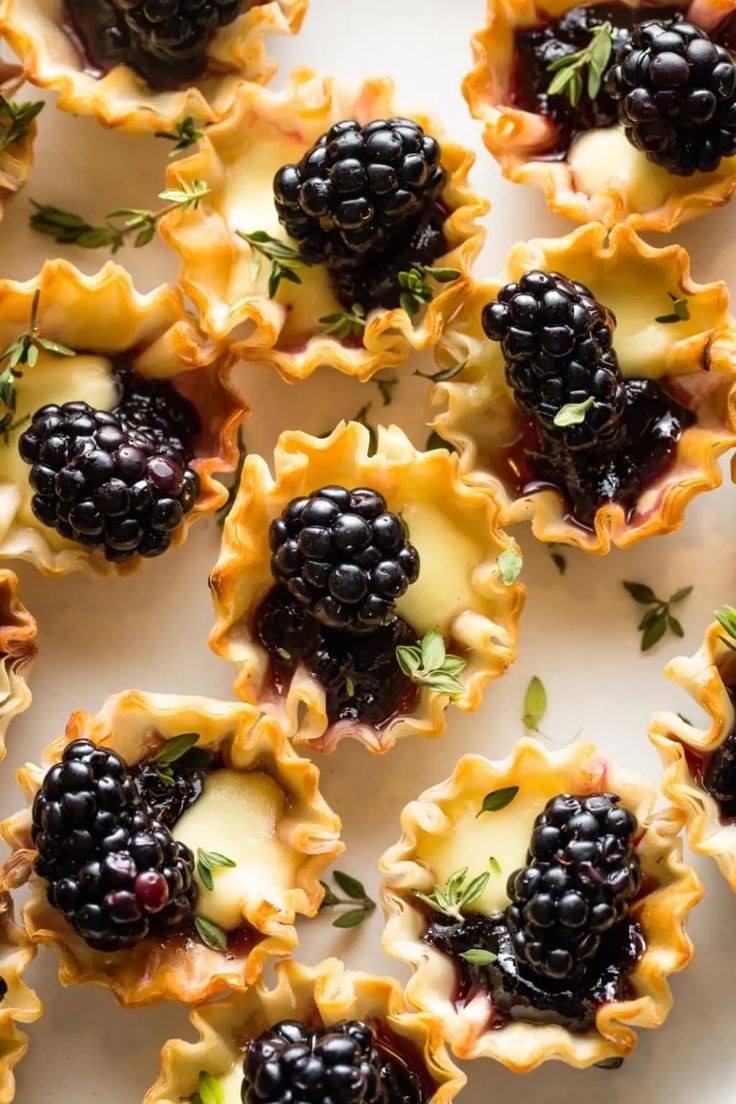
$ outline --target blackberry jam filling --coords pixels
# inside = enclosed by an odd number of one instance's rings
[[[600,1005],[630,996],[628,979],[646,947],[642,932],[627,912],[641,888],[641,866],[635,849],[636,819],[612,794],[603,793],[581,796],[562,794],[550,800],[535,821],[526,866],[510,874],[507,886],[510,903],[503,914],[448,914],[431,907],[438,902],[430,897],[425,941],[453,959],[458,969],[457,1001],[465,1002],[481,991],[488,994],[498,1026],[510,1020],[560,1024],[573,1031],[590,1031]]]
[[[99,76],[123,63],[136,71],[154,91],[171,90],[185,85],[203,75],[208,66],[207,47],[219,28],[233,22],[244,9],[254,6],[261,0],[149,0],[66,0],[66,15],[71,36],[76,40],[92,72]]]
[[[310,1100],[329,1100],[337,1104],[423,1104],[435,1094],[435,1084],[417,1051],[383,1024],[355,1020],[341,1022],[329,1027],[310,1027],[299,1021],[287,1020],[276,1024],[248,1044],[244,1055],[242,1098],[246,1104],[279,1104],[290,1099],[305,1099],[306,1083]]]
[[[0,1002],[2,1002],[7,994],[8,990],[8,985],[5,979],[0,976]]]
[[[691,772],[694,777],[718,804],[722,824],[736,824],[736,730],[733,730],[713,753],[706,756],[683,744],[683,749]],[[719,663],[719,672],[726,688],[732,705],[736,709],[736,658],[728,654]]]
[[[674,461],[682,432],[695,422],[695,415],[662,384],[653,381],[625,379],[613,348],[614,315],[596,300],[588,288],[560,274],[532,271],[500,291],[497,298],[483,308],[482,325],[487,338],[500,343],[506,366],[506,377],[522,417],[520,436],[504,458],[516,493],[527,494],[549,487],[560,491],[568,505],[571,521],[592,529],[597,508],[612,501],[623,506],[628,518],[633,514],[643,491],[667,471]]]
[[[274,178],[274,200],[280,223],[297,244],[301,256],[307,264],[323,264],[327,267],[336,297],[348,310],[357,304],[366,310],[376,307],[392,308],[409,303],[412,314],[433,295],[425,279],[434,261],[448,250],[442,227],[448,214],[439,199],[447,181],[438,141],[410,119],[375,120],[362,127],[353,119],[336,123],[304,156],[298,164],[284,165]],[[457,278],[453,269],[438,270],[444,280]]]

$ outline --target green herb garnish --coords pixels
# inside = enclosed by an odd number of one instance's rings
[[[208,891],[214,890],[213,872],[218,869],[225,868],[235,868],[236,863],[226,856],[218,852],[208,851],[198,848],[197,853],[197,873],[202,884]]]
[[[525,727],[535,732],[539,732],[539,723],[543,718],[547,710],[548,700],[546,690],[542,682],[537,676],[533,676],[528,685],[524,698],[522,719]]]
[[[333,922],[331,926],[342,929],[352,928],[361,925],[375,909],[376,905],[375,901],[368,895],[364,886],[358,879],[342,871],[335,870],[332,875],[335,882],[346,896],[340,897],[324,882],[320,883],[324,891],[324,897],[319,911],[332,908],[348,906],[348,911],[341,914]]]
[[[461,911],[476,901],[484,892],[490,877],[490,872],[484,872],[476,876],[466,885],[468,866],[453,873],[448,879],[444,886],[436,886],[430,895],[417,890],[413,890],[414,895],[435,910],[440,912],[461,922],[465,919]]]
[[[199,1071],[198,1090],[191,1098],[191,1104],[224,1104],[224,1090],[221,1082],[212,1075],[206,1071]]]
[[[396,648],[396,659],[404,674],[417,685],[427,687],[436,693],[447,694],[451,699],[462,695],[466,689],[456,676],[462,672],[467,665],[467,660],[458,656],[447,654],[444,639],[436,629],[430,629],[417,645],[401,645]]]
[[[489,864],[492,871],[496,874],[501,874],[502,870],[501,866],[497,859],[492,855],[489,859]]]
[[[690,320],[689,306],[687,298],[678,297],[669,291],[668,295],[671,300],[673,305],[673,312],[655,317],[655,322],[662,324],[673,324],[684,321]]]
[[[399,299],[400,305],[408,314],[413,316],[421,310],[422,306],[432,301],[434,294],[432,286],[427,282],[427,278],[441,284],[453,282],[461,276],[461,271],[451,268],[435,267],[418,264],[413,266],[407,271],[398,272],[398,282],[401,290]]]
[[[225,932],[215,923],[200,916],[194,916],[194,926],[201,940],[206,946],[215,951],[224,952],[227,950],[227,938]]]
[[[581,424],[584,422],[588,410],[595,405],[594,397],[590,396],[582,402],[576,403],[567,403],[558,411],[553,420],[554,425],[561,428],[565,428]]]
[[[302,266],[309,267],[311,263],[304,259],[297,250],[264,231],[257,231],[250,233],[236,231],[237,235],[248,243],[254,251],[272,262],[268,282],[268,292],[269,298],[273,298],[276,294],[282,280],[301,285],[302,281],[296,269]],[[256,272],[256,279],[258,274],[259,268]]]
[[[461,952],[459,957],[470,964],[476,966],[484,966],[489,965],[496,961],[498,956],[492,952],[481,948],[472,948],[465,952]]]
[[[715,611],[714,615],[717,621],[729,636],[727,637],[722,636],[718,638],[729,650],[736,651],[736,608],[727,605],[721,610]]]
[[[676,590],[667,601],[659,599],[649,586],[638,582],[624,581],[623,586],[636,603],[651,607],[639,622],[638,629],[642,634],[641,647],[642,652],[650,650],[665,634],[668,629],[677,637],[684,637],[684,631],[680,621],[671,613],[671,607],[680,603],[692,592],[693,587],[689,586]]]
[[[486,794],[479,810],[476,815],[476,819],[485,813],[500,811],[509,805],[514,799],[519,791],[519,786],[511,786],[492,791]],[[491,867],[498,873],[500,871],[500,867],[496,870],[498,866],[497,860],[493,858],[489,859]]]
[[[512,585],[518,578],[521,572],[523,565],[523,558],[517,544],[512,547],[508,548],[497,557],[497,564],[502,582],[507,586]]]
[[[602,81],[612,53],[612,29],[610,23],[606,22],[592,29],[590,42],[581,50],[557,59],[547,66],[547,71],[554,74],[547,88],[548,95],[565,95],[573,106],[577,106],[585,89],[590,100],[596,100],[602,85]],[[584,82],[584,75],[588,78]]]
[[[550,551],[550,557],[560,575],[564,575],[568,566],[566,557],[562,554],[554,549],[554,545],[550,544],[548,547]]]
[[[0,95],[0,150],[4,150],[27,136],[32,123],[44,107],[44,101],[26,102],[14,102]]]
[[[398,385],[399,381],[396,377],[380,378],[375,377],[370,381],[377,386],[383,401],[383,405],[387,406],[391,404],[393,400],[393,389]]]
[[[174,131],[163,131],[155,133],[155,137],[173,141],[175,144],[169,153],[169,157],[173,157],[193,144],[203,137],[203,131],[199,129],[194,117],[190,115],[176,122]]]
[[[462,372],[467,365],[467,360],[449,366],[432,373],[426,373],[419,370],[415,370],[414,375],[436,383],[449,381]]]
[[[342,340],[352,337],[362,338],[365,330],[366,316],[364,308],[359,304],[353,304],[351,310],[336,312],[319,318],[320,323],[325,324],[325,334],[333,335]]]
[[[161,780],[168,784],[173,784],[174,776],[170,766],[177,761],[181,766],[194,767],[202,767],[210,765],[214,758],[212,753],[206,749],[195,747],[200,736],[196,733],[184,733],[164,741],[154,754],[150,758],[150,762],[154,764]]]

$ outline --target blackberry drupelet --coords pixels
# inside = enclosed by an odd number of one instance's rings
[[[124,429],[139,431],[154,441],[156,445],[169,447],[189,461],[194,453],[194,442],[201,429],[201,423],[195,407],[166,380],[142,378],[130,368],[116,367],[115,374],[122,391],[120,399],[112,412],[119,418]]]
[[[360,303],[366,310],[375,307],[392,309],[399,304],[400,292],[399,274],[418,266],[430,266],[448,250],[442,227],[441,215],[433,215],[429,221],[420,225],[405,244],[396,251],[373,259],[368,257],[358,264],[352,261],[333,265],[330,274],[334,292],[340,302],[348,306]]]
[[[118,414],[95,410],[83,402],[72,402],[59,406],[50,404],[38,410],[19,440],[20,455],[31,467],[29,479],[34,493],[31,503],[36,518],[65,537],[87,546],[102,548],[108,561],[124,561],[137,554],[148,557],[161,554],[169,547],[174,532],[195,503],[199,486],[198,476],[179,453],[138,430],[125,428]]]
[[[728,50],[712,42],[706,32],[689,23],[664,20],[644,23],[634,31],[630,41],[621,48],[606,81],[607,92],[618,102],[618,113],[629,141],[652,161],[676,175],[688,176],[697,171],[711,172],[717,169],[722,159],[736,154],[736,67]]]
[[[197,892],[193,877],[194,857],[186,846],[176,841],[142,800],[124,760],[116,753],[79,738],[66,746],[61,761],[48,771],[32,805],[32,839],[39,853],[34,864],[36,873],[47,881],[49,903],[60,911],[91,947],[108,952],[130,948],[148,936],[175,928],[192,917]]]
[[[281,584],[324,625],[356,632],[375,630],[393,616],[396,601],[419,576],[419,555],[408,540],[400,518],[388,511],[384,497],[370,488],[358,488],[351,491],[339,486],[326,486],[306,496],[293,499],[270,527],[271,565],[274,578]]]
[[[612,344],[615,319],[611,312],[597,301],[589,289],[559,273],[534,270],[502,288],[497,297],[483,308],[482,325],[487,338],[500,343],[506,364],[506,375],[517,404],[523,412],[536,418],[543,439],[572,451],[610,445],[617,440],[626,403],[625,384]],[[555,425],[555,418],[566,405],[590,403],[581,421],[564,427]]]
[[[373,121],[362,127],[354,120],[338,121],[304,156],[298,164],[283,165],[274,178],[274,196],[279,219],[308,262],[329,264],[349,259],[380,255],[399,238],[406,244],[421,223],[428,218],[448,178],[440,162],[441,152],[438,142],[413,121],[402,118]]]
[[[309,1028],[300,1022],[287,1020],[277,1024],[249,1043],[244,1057],[244,1079],[241,1092],[243,1104],[421,1104],[422,1094],[417,1078],[397,1057],[382,1051],[370,1026],[363,1021],[345,1021],[328,1028]]]
[[[277,667],[291,670],[299,661],[311,659],[319,646],[322,632],[320,624],[303,604],[292,597],[286,586],[275,586],[269,591],[256,613],[256,632],[261,642],[271,655]]]
[[[510,875],[507,890],[512,903],[506,908],[506,919],[518,961],[537,974],[557,980],[580,976],[601,948],[601,940],[627,917],[629,901],[638,893],[641,883],[641,866],[633,844],[638,821],[614,794],[602,793],[579,797],[563,794],[551,799],[536,819],[526,865]]]
[[[708,792],[718,803],[721,815],[724,820],[736,819],[736,732],[732,732],[708,759],[703,770],[703,785]]]

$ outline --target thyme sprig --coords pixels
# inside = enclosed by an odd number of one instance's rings
[[[681,639],[685,634],[680,621],[671,613],[671,607],[684,601],[693,590],[693,586],[688,586],[678,589],[666,600],[659,599],[649,586],[638,582],[624,581],[623,586],[636,603],[650,607],[639,622],[638,629],[641,633],[641,652],[648,651],[663,637],[668,630]]]
[[[154,238],[157,225],[163,217],[175,210],[187,210],[197,207],[201,199],[211,192],[205,181],[195,180],[190,185],[184,184],[177,188],[168,188],[159,193],[158,197],[165,201],[165,205],[157,210],[129,208],[121,208],[108,213],[102,225],[93,225],[80,215],[52,206],[30,200],[35,210],[30,219],[30,227],[37,232],[52,237],[57,243],[75,245],[85,249],[108,248],[114,254],[125,245],[129,236],[133,235],[133,244],[135,248],[145,247]]]
[[[301,266],[308,266],[312,265],[295,249],[264,231],[256,231],[249,233],[238,230],[236,234],[250,245],[253,251],[271,262],[271,267],[268,282],[268,294],[270,299],[275,296],[282,280],[297,284],[303,283],[297,269]],[[257,279],[260,272],[260,263],[257,257],[253,277]]]
[[[508,548],[497,557],[497,565],[502,582],[506,586],[511,586],[518,578],[521,572],[523,565],[523,558],[518,545],[515,544]]]
[[[548,701],[547,693],[543,683],[537,676],[533,676],[528,685],[524,696],[522,720],[525,727],[531,731],[539,733],[539,725],[547,711]]]
[[[428,279],[440,284],[449,283],[458,279],[462,275],[459,270],[446,267],[437,267],[415,264],[407,271],[398,272],[398,282],[401,290],[399,299],[401,307],[410,315],[416,315],[426,303],[431,302],[434,297],[434,290]]]
[[[509,786],[492,791],[485,795],[480,808],[476,815],[476,819],[485,813],[499,811],[507,807],[515,798],[519,791],[519,786]],[[495,873],[500,873],[500,867],[497,860],[493,857],[489,861],[491,866]]]
[[[683,297],[679,297],[669,291],[667,294],[672,302],[673,308],[671,313],[656,316],[654,320],[660,324],[675,324],[679,322],[690,320],[690,316],[688,300]]]
[[[417,890],[412,890],[415,896],[436,911],[462,922],[465,918],[462,910],[475,902],[484,892],[490,877],[490,872],[486,871],[478,875],[467,884],[468,866],[454,872],[447,880],[444,886],[437,885],[429,895]]]
[[[226,934],[222,928],[214,922],[209,920],[197,914],[194,918],[194,925],[198,935],[202,942],[212,950],[224,953],[227,949],[227,938]]]
[[[494,953],[488,950],[481,948],[471,948],[464,952],[461,952],[459,957],[471,965],[478,966],[486,966],[491,964],[496,961],[498,956]]]
[[[198,126],[193,116],[189,115],[177,122],[173,131],[160,131],[155,133],[155,137],[169,140],[175,143],[168,156],[175,157],[178,153],[183,151],[203,137],[203,132]]]
[[[224,1104],[224,1089],[222,1083],[207,1071],[201,1070],[199,1073],[197,1092],[191,1097],[191,1104]]]
[[[592,29],[591,38],[587,46],[576,52],[557,59],[547,66],[547,71],[553,75],[547,90],[549,95],[566,95],[572,105],[577,107],[585,89],[590,100],[595,100],[600,92],[604,75],[610,59],[613,45],[611,24],[607,22]]]
[[[232,859],[218,852],[208,851],[198,848],[197,853],[197,873],[202,884],[207,890],[212,891],[214,887],[213,873],[218,869],[229,868],[235,868],[236,864]]]
[[[719,638],[721,642],[729,649],[736,652],[736,609],[726,604],[721,610],[715,611],[714,615],[717,621],[727,634],[727,637],[721,636]]]
[[[352,305],[350,310],[336,312],[320,317],[318,321],[325,326],[324,334],[336,336],[340,341],[352,337],[362,338],[366,324],[366,313],[363,307],[357,303]]]
[[[26,137],[34,120],[44,107],[44,101],[37,101],[15,102],[0,95],[0,151],[4,150],[16,142]]]
[[[450,365],[446,368],[431,373],[415,370],[414,375],[428,380],[433,383],[445,382],[451,380],[463,371],[467,365],[467,360]]]
[[[396,648],[396,659],[404,674],[417,685],[427,687],[437,693],[448,695],[451,699],[462,695],[466,689],[456,676],[462,672],[467,665],[467,659],[447,653],[443,636],[435,629],[430,629],[417,645],[401,645]]]
[[[213,761],[214,757],[211,751],[196,746],[199,738],[197,733],[192,732],[182,734],[163,741],[155,753],[151,756],[149,761],[154,765],[160,778],[165,784],[174,785],[174,774],[171,768],[174,763],[178,763],[181,768],[208,767]]]
[[[368,895],[363,883],[356,878],[342,871],[335,870],[332,875],[335,882],[346,896],[340,898],[325,881],[320,883],[324,891],[324,897],[319,911],[329,909],[347,907],[349,911],[341,913],[332,923],[333,928],[346,929],[356,927],[363,923],[376,908],[376,902]]]

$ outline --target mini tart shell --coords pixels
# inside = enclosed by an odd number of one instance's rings
[[[486,237],[477,221],[489,206],[470,189],[467,178],[475,155],[444,137],[438,121],[419,112],[409,116],[439,139],[449,179],[441,198],[451,212],[443,225],[449,249],[435,264],[456,269],[462,274],[452,283],[435,285],[435,297],[415,320],[402,308],[370,310],[363,337],[343,342],[324,332],[317,319],[344,309],[332,295],[325,267],[301,268],[302,285],[283,281],[274,299],[268,298],[269,261],[259,264],[249,244],[235,233],[265,230],[284,241],[288,240],[278,221],[272,197],[272,178],[280,166],[298,158],[336,122],[351,117],[364,124],[373,119],[396,115],[395,86],[389,78],[376,78],[354,86],[303,68],[293,71],[284,91],[275,92],[254,86],[241,87],[229,118],[206,131],[195,154],[168,167],[167,180],[171,186],[203,179],[212,192],[188,211],[174,211],[159,222],[161,234],[181,258],[181,285],[199,310],[204,330],[218,337],[229,336],[241,358],[271,364],[288,380],[304,379],[325,363],[364,381],[379,369],[402,363],[413,351],[432,347],[472,286],[469,271]],[[243,183],[248,183],[247,199],[242,199]]]
[[[662,759],[665,769],[662,791],[684,815],[689,845],[695,853],[713,857],[732,889],[736,892],[736,825],[721,822],[719,804],[708,792],[691,768],[688,757],[708,757],[729,737],[736,724],[736,716],[719,665],[725,661],[733,669],[733,653],[720,641],[725,632],[717,622],[713,622],[706,631],[703,644],[694,656],[674,658],[665,669],[666,676],[690,694],[707,716],[707,726],[701,727],[691,724],[675,713],[659,712],[653,717],[649,734]]]
[[[486,25],[471,38],[475,66],[463,81],[463,93],[473,116],[482,122],[484,143],[498,161],[505,176],[516,183],[531,185],[541,190],[550,210],[579,222],[601,221],[610,226],[625,222],[640,230],[668,232],[703,212],[727,203],[736,188],[736,157],[725,159],[714,173],[697,173],[690,177],[677,177],[648,161],[621,136],[621,140],[637,159],[637,171],[648,180],[647,188],[637,180],[615,175],[602,186],[586,190],[569,155],[548,156],[557,127],[548,117],[512,106],[511,84],[514,66],[514,32],[559,19],[566,11],[578,6],[577,0],[487,0]],[[728,0],[694,0],[687,8],[687,17],[708,32],[733,9]],[[652,14],[669,0],[651,0]],[[636,0],[622,0],[631,7],[641,6]]]
[[[466,1083],[466,1077],[454,1064],[448,1054],[437,1021],[428,1014],[408,1011],[400,985],[393,979],[349,970],[334,957],[310,969],[291,960],[276,966],[276,984],[270,990],[261,980],[249,991],[192,1011],[190,1019],[200,1038],[195,1044],[180,1039],[168,1041],[162,1049],[160,1077],[145,1098],[144,1104],[178,1104],[196,1092],[200,1070],[219,1078],[228,1073],[236,1062],[242,1062],[242,1051],[249,1041],[283,1019],[296,1019],[309,1023],[316,1021],[328,1027],[345,1020],[360,1019],[385,1023],[397,1036],[406,1040],[424,1060],[427,1070],[436,1083],[436,1090],[427,1104],[449,1104]]]
[[[19,599],[19,584],[15,573],[5,569],[0,569],[0,760],[6,756],[5,740],[8,727],[13,718],[26,710],[32,701],[27,679],[36,653],[37,624],[35,620]]]
[[[6,982],[8,990],[0,1005],[0,1104],[9,1104],[15,1099],[15,1087],[14,1068],[27,1052],[28,1042],[26,1034],[19,1029],[18,1023],[28,1024],[37,1021],[42,1015],[43,1007],[36,995],[23,981],[23,975],[35,956],[36,950],[22,929],[14,923],[12,897],[3,889],[0,893],[0,975]]]
[[[459,477],[457,458],[443,449],[420,453],[397,426],[378,427],[373,455],[369,430],[359,423],[342,423],[324,440],[295,430],[281,434],[274,455],[274,476],[261,456],[248,456],[244,464],[238,496],[224,526],[220,558],[210,578],[216,618],[209,644],[218,655],[238,665],[234,689],[240,699],[258,703],[262,709],[286,714],[294,730],[301,715],[296,739],[330,752],[344,735],[355,737],[374,753],[384,753],[403,735],[440,736],[444,731],[448,696],[420,687],[412,713],[398,713],[380,727],[343,720],[331,725],[326,714],[324,689],[303,665],[298,666],[284,698],[271,685],[269,655],[254,635],[252,621],[256,608],[275,583],[270,568],[269,525],[292,499],[328,484],[371,487],[385,496],[390,511],[402,513],[422,562],[419,579],[397,603],[397,613],[410,623],[420,639],[432,626],[443,634],[450,652],[459,648],[469,663],[459,677],[466,689],[453,703],[467,713],[479,707],[485,685],[505,672],[515,658],[518,623],[526,589],[519,583],[503,584],[497,563],[498,555],[515,546],[498,526],[496,501],[485,489],[467,487]],[[443,565],[453,583],[443,601],[441,572]],[[405,604],[422,593],[425,600],[421,611]],[[421,591],[423,572],[430,588]]]
[[[40,290],[38,321],[40,336],[57,341],[78,352],[89,352],[112,358],[124,357],[140,376],[170,381],[196,408],[202,427],[194,446],[192,466],[201,478],[198,500],[173,537],[172,548],[182,544],[193,520],[216,510],[226,502],[227,492],[214,473],[232,471],[237,464],[237,429],[248,411],[229,382],[234,357],[223,345],[202,334],[187,313],[180,291],[163,286],[147,294],[138,293],[125,269],[109,261],[94,275],[88,277],[63,260],[46,261],[37,278],[24,282],[0,280],[0,342],[4,348],[27,328],[34,291]],[[19,515],[23,503],[17,483],[0,480],[0,559],[28,559],[45,575],[59,577],[82,567],[98,575],[129,574],[141,566],[140,555],[120,564],[110,564],[99,549],[92,550],[64,538],[34,518],[31,523]],[[55,373],[68,372],[69,358],[53,357]],[[17,448],[15,439],[8,447]]]
[[[630,1055],[636,1044],[635,1027],[659,1027],[673,1004],[667,976],[688,966],[694,951],[685,930],[687,915],[702,897],[702,887],[694,871],[682,863],[681,816],[674,811],[654,812],[655,787],[617,775],[591,743],[577,743],[552,753],[533,739],[523,738],[506,760],[493,762],[476,755],[464,756],[449,779],[431,788],[404,808],[401,817],[402,839],[381,858],[380,866],[386,877],[381,894],[386,920],[383,949],[415,970],[406,990],[408,1003],[440,1019],[445,1037],[458,1059],[492,1057],[516,1072],[528,1072],[550,1058],[581,1068]],[[600,1006],[594,1030],[576,1034],[559,1025],[505,1022],[501,1030],[489,1027],[489,1001],[482,993],[463,1006],[454,1001],[455,963],[422,940],[426,919],[413,903],[412,890],[432,892],[435,877],[425,862],[419,860],[417,850],[421,837],[448,838],[457,819],[475,815],[487,791],[554,779],[554,792],[587,793],[613,790],[638,818],[643,834],[637,845],[645,879],[653,887],[633,905],[630,914],[642,926],[647,948],[629,980],[636,997]]]
[[[21,60],[26,78],[36,85],[57,92],[59,108],[77,115],[94,115],[103,125],[135,133],[150,133],[173,128],[177,121],[190,114],[200,123],[213,123],[225,117],[232,109],[239,88],[248,81],[267,82],[278,67],[266,50],[266,41],[269,36],[296,34],[308,8],[308,0],[272,0],[249,8],[231,24],[218,30],[207,51],[213,71],[186,87],[170,91],[155,91],[130,67],[118,64],[102,76],[96,76],[64,27],[64,0],[47,3],[42,0],[2,0],[0,7],[0,32]]]
[[[729,311],[729,295],[724,283],[697,284],[691,279],[688,253],[680,246],[651,247],[625,224],[608,230],[601,224],[590,224],[566,236],[518,243],[508,256],[503,277],[481,281],[451,323],[436,352],[440,367],[466,362],[463,372],[434,387],[431,399],[443,408],[433,421],[435,430],[460,451],[462,476],[473,485],[492,486],[499,499],[503,525],[529,520],[538,540],[574,545],[591,554],[606,554],[613,545],[624,549],[646,538],[671,532],[681,525],[688,502],[696,495],[721,485],[718,457],[736,445],[736,325]],[[511,471],[504,457],[519,437],[523,421],[505,377],[505,367],[500,345],[485,338],[481,324],[482,307],[496,297],[501,287],[536,268],[560,272],[586,285],[618,318],[614,342],[625,377],[674,381],[698,420],[683,431],[673,463],[643,491],[635,510],[628,518],[623,505],[611,502],[598,508],[592,530],[570,521],[562,494],[553,489],[522,495],[503,474]],[[674,324],[655,323],[655,317],[672,313],[671,296],[687,298],[690,320]]]
[[[37,125],[34,120],[24,136],[0,151],[0,221],[4,215],[4,206],[27,182],[33,166],[33,146],[37,131]],[[23,71],[19,66],[0,60],[0,95],[10,99],[23,83]]]
[[[288,956],[296,945],[295,915],[315,916],[324,895],[319,876],[344,848],[339,838],[340,822],[320,794],[318,769],[295,752],[279,725],[250,706],[205,698],[128,691],[108,699],[97,715],[76,711],[68,721],[64,736],[50,745],[43,754],[41,768],[29,763],[19,771],[19,782],[27,800],[26,808],[0,824],[0,833],[14,851],[5,866],[5,879],[11,887],[30,882],[30,898],[23,910],[24,924],[33,943],[57,948],[60,955],[60,979],[63,985],[90,983],[110,989],[123,1006],[148,1005],[165,999],[194,1004],[227,990],[244,989],[254,983],[270,960]],[[92,949],[48,902],[45,882],[31,871],[36,852],[31,839],[31,805],[48,768],[60,760],[65,745],[80,737],[117,751],[131,766],[152,753],[163,741],[193,730],[200,734],[198,746],[224,752],[226,764],[234,769],[266,771],[282,787],[288,798],[287,812],[274,829],[293,852],[300,856],[292,886],[283,892],[280,902],[266,900],[256,891],[242,902],[242,921],[252,927],[260,938],[249,949],[224,952],[212,950],[197,939],[145,940],[129,950],[107,953]]]

